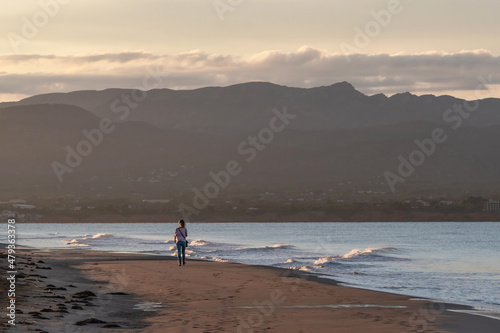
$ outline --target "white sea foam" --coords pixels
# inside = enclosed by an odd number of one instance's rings
[[[321,265],[326,263],[331,262],[332,258],[333,257],[322,257],[320,258],[314,262],[314,265]]]
[[[312,269],[311,267],[307,266],[294,266],[290,267],[290,269],[304,271],[311,271]]]
[[[204,246],[209,245],[209,243],[203,240],[199,239],[198,240],[190,241],[189,244],[191,246]]]
[[[206,256],[201,257],[200,259],[213,261],[220,262],[228,262],[228,260],[222,259],[222,258]]]
[[[394,252],[398,249],[392,248],[383,248],[377,249],[367,248],[364,250],[354,249],[342,255],[325,256],[317,259],[314,263],[314,265],[324,265],[324,264],[340,262],[344,260],[366,259],[382,261],[380,260],[405,260],[402,258],[392,257],[386,254]]]
[[[343,259],[346,259],[355,258],[359,256],[370,254],[371,254],[375,251],[372,249],[368,248],[363,251],[356,249],[351,250],[350,252],[342,256]]]
[[[94,239],[103,238],[109,238],[113,236],[110,234],[103,233],[99,233],[91,237]]]
[[[76,246],[83,247],[87,247],[91,246],[89,244],[81,243],[80,244],[80,240],[76,239],[71,239],[73,240],[69,240],[62,241],[67,244],[65,245]]]

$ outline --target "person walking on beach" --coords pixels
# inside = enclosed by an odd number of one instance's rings
[[[188,235],[184,220],[180,219],[178,223],[179,223],[179,228],[175,229],[174,240],[176,242],[178,254],[179,266],[181,266],[181,253],[182,255],[182,265],[186,265],[185,256],[185,249],[187,246],[187,237]]]

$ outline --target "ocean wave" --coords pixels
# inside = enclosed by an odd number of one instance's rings
[[[354,261],[358,260],[379,261],[400,260],[404,260],[406,259],[389,255],[387,254],[392,253],[399,251],[395,248],[387,247],[385,248],[375,249],[369,248],[362,250],[358,249],[354,249],[349,252],[342,255],[327,256],[318,258],[314,263],[316,265],[321,265],[335,263],[341,261]]]
[[[99,233],[95,235],[87,234],[83,236],[78,236],[70,241],[68,241],[68,242],[84,240],[101,239],[103,238],[108,239],[113,237],[113,235],[104,233]]]
[[[199,239],[198,240],[190,241],[189,244],[191,246],[205,246],[209,245],[209,242]]]
[[[266,251],[275,250],[286,249],[290,249],[294,247],[293,245],[283,244],[285,245],[279,244],[274,244],[276,245],[257,247],[248,247],[236,248],[235,251],[249,251],[247,252],[254,251]]]
[[[73,236],[74,238],[70,240],[63,240],[61,241],[67,245],[76,246],[96,246],[98,247],[103,246],[107,246],[115,244],[122,244],[125,242],[133,240],[132,238],[122,237],[115,237],[114,235],[105,233],[98,233],[93,235],[91,234],[87,234],[83,236]]]
[[[313,263],[315,264],[313,265],[321,265],[331,262],[333,259],[333,257],[321,257]]]
[[[289,268],[293,270],[308,271],[312,271],[313,269],[311,267],[307,266],[293,266]]]
[[[222,259],[222,258],[206,256],[201,257],[200,259],[213,261],[220,262],[228,262],[228,260]]]
[[[111,234],[101,233],[99,233],[91,237],[92,239],[105,238],[110,238],[114,236]]]
[[[267,246],[263,248],[283,249],[295,248],[294,247],[293,245],[284,245],[276,244],[268,247]]]
[[[85,247],[89,247],[90,246],[89,244],[81,243],[80,244],[80,240],[76,239],[74,239],[67,241],[62,241],[66,243],[66,245],[73,246]]]
[[[343,259],[349,259],[356,258],[360,256],[363,256],[375,254],[374,250],[369,248],[363,251],[356,249],[351,250],[349,253],[343,255],[342,258]]]

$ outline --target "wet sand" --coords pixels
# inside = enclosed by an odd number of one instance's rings
[[[244,332],[371,332],[375,333],[434,332],[485,333],[500,332],[500,320],[447,311],[461,306],[439,304],[424,300],[411,300],[411,297],[371,291],[337,285],[335,281],[299,271],[226,263],[189,260],[186,266],[179,267],[174,257],[111,253],[85,250],[43,250],[27,249],[17,254],[18,274],[16,281],[16,326],[9,331],[16,332]],[[4,313],[1,328],[11,327],[6,322]],[[7,295],[4,283],[0,293]]]

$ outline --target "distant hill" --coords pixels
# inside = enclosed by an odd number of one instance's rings
[[[425,121],[443,124],[443,114],[455,104],[463,105],[464,101],[450,96],[436,97],[432,95],[416,96],[409,93],[397,94],[389,98],[382,94],[367,96],[356,90],[353,86],[346,82],[339,83],[329,86],[306,89],[302,88],[291,88],[268,83],[253,82],[224,87],[211,87],[193,90],[178,90],[160,89],[148,91],[144,100],[138,101],[143,98],[143,93],[136,91],[133,96],[130,89],[109,89],[102,91],[81,91],[38,95],[20,101],[15,105],[52,104],[60,104],[75,105],[91,112],[98,117],[105,117],[118,121],[141,121],[165,129],[174,129],[192,132],[227,134],[250,132],[265,126],[269,120],[272,109],[286,107],[290,113],[297,115],[297,119],[289,127],[293,129],[306,130],[318,130],[344,128],[354,128],[395,124],[413,121]],[[481,101],[479,110],[466,121],[468,125],[481,127],[495,125],[500,125],[500,99],[488,99]],[[125,116],[124,109],[128,109],[129,113]]]
[[[0,149],[3,159],[0,176],[0,194],[7,199],[17,193],[28,193],[40,196],[49,194],[110,195],[125,196],[139,192],[158,197],[188,195],[193,187],[200,188],[212,180],[208,173],[225,169],[228,161],[237,160],[243,171],[232,179],[226,193],[286,192],[323,190],[338,194],[374,193],[383,198],[423,194],[427,195],[458,194],[468,191],[497,191],[500,180],[500,99],[481,100],[479,109],[456,130],[443,120],[443,112],[465,101],[447,96],[415,96],[408,93],[387,97],[383,95],[367,96],[355,90],[350,84],[343,82],[331,86],[306,89],[285,87],[267,83],[250,83],[221,88],[206,88],[187,91],[151,90],[142,102],[120,102],[131,90],[115,89],[39,95],[18,102],[0,105]],[[436,150],[405,182],[397,185],[397,192],[392,194],[384,176],[385,171],[397,172],[399,155],[407,158],[417,147],[414,141],[428,139],[435,128],[443,128],[449,138],[445,143],[436,145]],[[273,107],[281,111],[285,105],[289,113],[296,116],[285,130],[274,134],[274,138],[248,162],[249,154],[242,154],[237,147],[266,127],[274,116]],[[60,182],[54,170],[54,162],[67,166],[68,148],[75,150],[82,141],[90,141],[83,132],[99,129],[103,117],[116,120],[112,133],[103,134],[101,142],[91,147],[92,151],[88,156],[81,156],[81,163],[62,174]],[[112,109],[129,105],[130,114],[123,119]]]

